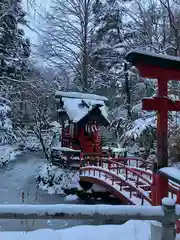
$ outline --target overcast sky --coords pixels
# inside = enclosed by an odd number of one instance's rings
[[[36,43],[38,39],[38,30],[43,27],[44,23],[44,19],[42,18],[49,9],[51,0],[23,0],[24,8],[27,13],[27,17],[26,17],[28,21],[30,26],[33,30],[26,28],[25,27],[26,36],[31,39],[30,40],[32,44],[36,44]]]

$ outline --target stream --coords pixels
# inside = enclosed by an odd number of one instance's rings
[[[69,203],[78,204],[83,203],[80,199],[72,202],[66,201],[64,197],[57,194],[52,195],[45,192],[40,189],[37,190],[36,183],[36,177],[40,169],[47,161],[42,157],[42,153],[34,153],[28,152],[16,157],[13,161],[11,161],[6,165],[0,168],[0,204],[22,204],[22,192],[24,192],[24,203],[34,204],[32,203],[41,204],[60,204],[64,203],[69,204]],[[0,222],[0,231],[22,231],[38,229],[44,228],[59,229],[80,225],[84,225],[88,224],[93,223],[91,220],[87,221],[79,220],[32,220],[14,220],[2,219]]]

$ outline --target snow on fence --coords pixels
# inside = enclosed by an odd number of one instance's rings
[[[129,220],[154,220],[158,221],[162,223],[162,240],[175,240],[175,225],[177,220],[180,219],[180,205],[175,206],[175,202],[168,198],[164,198],[162,202],[162,206],[139,206],[141,207],[133,206],[128,206],[96,205],[82,205],[68,204],[46,205],[30,205],[26,204],[22,205],[0,205],[0,219],[84,219],[94,219],[103,221],[106,225],[109,221],[117,224]]]

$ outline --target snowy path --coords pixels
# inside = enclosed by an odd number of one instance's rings
[[[0,205],[5,203],[10,204],[15,204],[22,203],[22,192],[25,192],[25,203],[29,203],[50,204],[64,203],[64,197],[57,195],[51,195],[39,189],[37,193],[36,184],[36,176],[42,166],[46,162],[41,156],[41,154],[37,153],[26,153],[23,155],[19,156],[14,160],[10,162],[6,165],[0,169]],[[87,223],[87,221],[65,220],[52,221],[40,220],[36,220],[34,228],[32,225],[32,221],[29,221],[28,227],[31,229],[48,228],[57,229],[74,226]],[[14,231],[25,230],[25,226],[21,224],[21,221],[17,220],[0,220],[0,231],[6,231],[10,230]],[[65,203],[72,203],[69,201]],[[74,201],[73,203],[78,203]]]

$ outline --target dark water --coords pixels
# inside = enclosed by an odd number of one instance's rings
[[[51,195],[41,190],[36,188],[36,176],[40,169],[46,162],[42,157],[41,153],[24,153],[23,155],[16,157],[16,159],[10,162],[5,166],[0,169],[0,204],[22,204],[22,192],[26,193],[24,202],[27,203],[47,204],[74,203],[79,204],[83,202],[79,200],[71,202],[69,201],[65,201],[64,197],[56,194]],[[6,220],[0,220],[0,231],[9,231],[30,230],[42,228],[46,228],[59,229],[79,225],[90,223],[94,223],[92,221],[66,220],[30,220],[21,222],[20,220]]]

